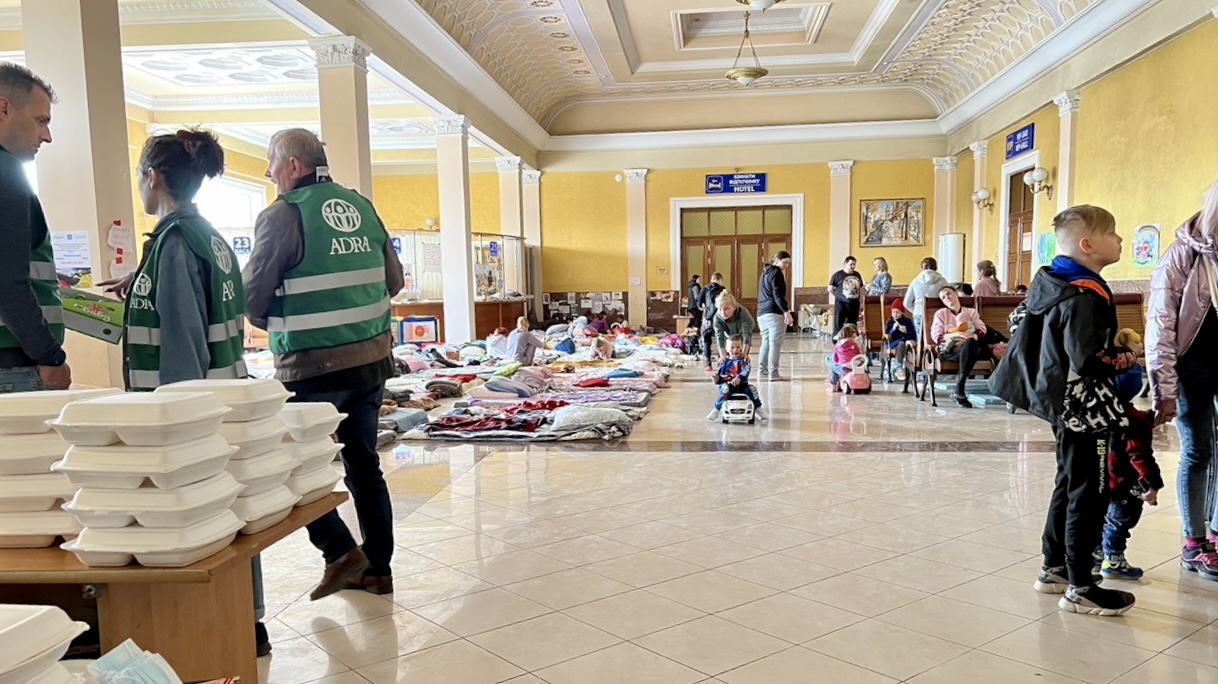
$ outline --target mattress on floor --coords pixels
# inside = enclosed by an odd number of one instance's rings
[[[614,423],[583,427],[569,431],[539,430],[532,432],[524,432],[508,430],[466,431],[433,430],[425,432],[421,429],[415,429],[402,436],[402,440],[487,442],[491,441],[512,442],[545,442],[595,440],[612,440],[629,435],[633,427],[633,423]]]

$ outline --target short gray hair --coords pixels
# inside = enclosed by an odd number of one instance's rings
[[[313,169],[328,166],[327,156],[322,142],[314,132],[303,128],[290,128],[278,132],[271,138],[269,147],[272,154],[282,159],[296,158],[304,165]]]
[[[57,96],[50,85],[27,68],[23,66],[9,62],[0,62],[0,97],[6,97],[16,105],[24,106],[27,102],[35,87],[39,88],[46,93],[52,103],[57,102]]]

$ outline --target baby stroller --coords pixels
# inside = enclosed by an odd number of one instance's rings
[[[841,391],[846,394],[869,394],[871,390],[871,380],[868,373],[868,360],[865,355],[859,354],[850,361],[849,368],[840,381]]]
[[[724,399],[720,415],[723,423],[742,423],[755,424],[755,410],[753,402],[745,392],[733,391]]]

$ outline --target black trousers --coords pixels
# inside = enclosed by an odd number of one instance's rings
[[[951,351],[940,353],[940,359],[955,362],[960,366],[960,372],[957,381],[956,396],[964,396],[967,381],[980,355],[981,345],[976,339],[969,339],[961,343],[957,343]]]
[[[1044,566],[1052,568],[1065,566],[1072,586],[1092,586],[1093,553],[1101,540],[1107,507],[1107,458],[1111,437],[1105,433],[1077,433],[1057,426],[1054,431],[1057,442],[1057,473],[1042,539]]]
[[[713,325],[702,333],[702,342],[706,365],[710,366],[714,363],[712,357],[715,352],[715,339]]]
[[[835,301],[834,310],[834,335],[836,336],[843,326],[847,324],[852,324],[857,326],[860,316],[860,303],[856,301],[850,303],[839,301]]]

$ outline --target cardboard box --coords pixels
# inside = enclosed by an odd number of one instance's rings
[[[72,288],[61,287],[60,290],[64,312],[64,322],[67,329],[113,344],[118,344],[122,338],[125,302],[108,298]]]

